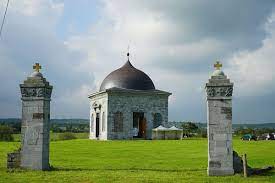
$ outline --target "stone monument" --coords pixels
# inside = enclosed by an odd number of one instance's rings
[[[218,62],[214,66],[215,70],[211,76],[208,83],[206,83],[207,101],[207,108],[208,122],[207,126],[208,132],[208,176],[217,176],[232,175],[234,174],[233,165],[233,160],[232,137],[232,101],[233,85],[221,69],[222,64]]]
[[[53,88],[46,80],[43,76],[39,71],[41,67],[37,62],[33,67],[34,71],[20,86],[22,97],[22,121],[21,132],[22,136],[21,138],[22,143],[20,155],[21,155],[21,167],[24,168],[34,170],[47,170],[50,168],[49,163],[49,140],[50,118],[50,104],[52,88]]]

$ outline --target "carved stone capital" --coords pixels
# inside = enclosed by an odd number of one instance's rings
[[[92,106],[96,112],[97,108],[98,109],[100,110],[101,108],[101,104],[99,104],[96,102],[95,101],[92,105]]]
[[[206,88],[207,96],[210,97],[231,97],[233,93],[233,86],[223,86],[217,87],[213,86],[209,86]]]
[[[50,98],[51,96],[52,88],[37,88],[25,87],[21,87],[21,91],[22,97],[41,97]]]

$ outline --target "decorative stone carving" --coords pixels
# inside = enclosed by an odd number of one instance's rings
[[[36,89],[37,93],[37,97],[43,97],[45,93],[44,90],[44,88],[38,88]]]
[[[233,86],[228,86],[230,87],[207,87],[207,96],[212,97],[231,97],[233,93]]]
[[[34,88],[21,88],[21,91],[22,97],[36,97],[37,95],[36,89]]]
[[[51,93],[52,89],[50,88],[21,88],[21,91],[22,97],[44,97],[49,98],[51,97]]]
[[[96,102],[95,101],[92,105],[92,106],[96,112],[97,107],[100,111],[101,107],[101,104],[99,104]]]
[[[49,97],[50,98],[51,97],[52,89],[53,88],[46,88],[45,93],[45,97]]]

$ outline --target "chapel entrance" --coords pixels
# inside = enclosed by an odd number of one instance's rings
[[[96,138],[100,137],[99,136],[99,119],[100,121],[99,117],[99,113],[96,113]]]
[[[145,140],[146,136],[146,118],[144,117],[144,113],[142,112],[134,112],[133,115],[133,137],[136,138],[144,138]]]

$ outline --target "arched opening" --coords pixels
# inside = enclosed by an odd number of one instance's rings
[[[133,137],[136,138],[144,138],[145,140],[146,136],[146,126],[147,126],[146,122],[146,118],[144,117],[144,113],[142,112],[134,112],[133,115]]]
[[[96,138],[100,137],[99,136],[99,129],[100,117],[99,113],[96,113]]]

